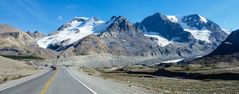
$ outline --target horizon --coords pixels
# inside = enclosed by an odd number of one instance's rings
[[[0,10],[1,14],[0,15],[0,24],[7,24],[14,27],[19,28],[24,31],[39,31],[48,34],[57,30],[58,27],[75,17],[91,17],[93,16],[100,19],[104,21],[108,21],[112,16],[123,16],[127,18],[131,23],[140,22],[145,18],[156,13],[161,13],[165,15],[170,15],[181,16],[193,14],[198,14],[207,18],[218,24],[221,28],[226,29],[231,31],[239,29],[239,19],[237,19],[237,15],[239,15],[236,11],[238,9],[237,4],[239,4],[239,1],[235,0],[226,1],[224,0],[216,1],[218,2],[203,0],[197,0],[191,1],[187,0],[177,1],[176,4],[173,0],[165,1],[161,1],[153,0],[150,2],[146,0],[133,0],[127,1],[129,0],[115,0],[113,1],[109,0],[105,0],[101,2],[94,0],[62,0],[57,2],[53,1],[45,0],[30,0],[32,1],[26,0],[7,0],[0,2],[1,7]]]

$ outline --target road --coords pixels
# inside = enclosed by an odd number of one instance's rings
[[[66,69],[64,68],[59,68],[58,70],[54,70],[50,71],[43,75],[28,81],[10,88],[0,91],[0,94],[97,94],[94,91],[85,85],[80,80],[73,76],[73,74]]]

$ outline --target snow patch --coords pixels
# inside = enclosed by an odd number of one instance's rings
[[[224,29],[222,29],[223,31],[229,35],[231,33],[230,30]]]
[[[209,38],[210,38],[212,32],[204,28],[202,30],[198,30],[198,29],[194,27],[190,27],[185,23],[181,20],[179,20],[179,24],[181,25],[184,30],[185,31],[186,31],[192,34],[193,37],[198,40],[205,41],[205,42],[210,43],[211,42]],[[207,22],[206,18],[204,19],[205,18],[201,16],[202,18],[200,19],[203,19],[203,21]]]
[[[228,45],[234,45],[230,42],[223,42]]]
[[[205,23],[209,22],[208,21],[206,18],[200,15],[199,16],[202,22],[203,21]]]
[[[161,63],[176,63],[181,61],[185,58],[180,58],[182,59],[177,59],[164,61]]]
[[[99,34],[104,31],[106,31],[109,26],[115,22],[116,18],[114,18],[109,21],[105,23],[101,24],[94,28],[94,32],[95,34]]]
[[[160,36],[156,34],[145,34],[145,36],[150,37],[156,38],[157,40],[157,44],[162,47],[164,47],[171,43],[172,43],[172,42],[163,37]]]
[[[190,32],[195,39],[207,42],[208,43],[212,42],[209,40],[209,39],[211,35],[211,31],[207,30],[198,30],[188,29],[184,29],[185,31]]]
[[[171,22],[178,23],[178,18],[175,16],[166,16]]]

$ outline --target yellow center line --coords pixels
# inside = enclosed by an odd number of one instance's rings
[[[44,86],[45,87],[41,90],[40,94],[45,94],[47,90],[55,78],[58,71],[56,71],[52,77],[48,80]]]

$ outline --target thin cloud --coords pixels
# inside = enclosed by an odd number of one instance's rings
[[[65,19],[61,16],[58,16],[59,21],[60,20],[61,20]]]
[[[65,9],[77,9],[79,7],[76,5],[72,5],[74,4],[65,6]]]

